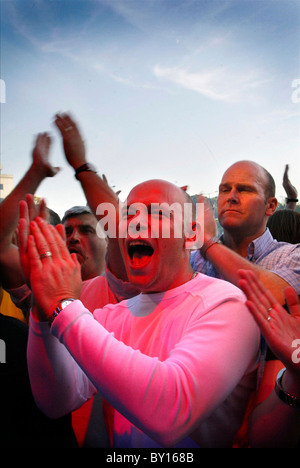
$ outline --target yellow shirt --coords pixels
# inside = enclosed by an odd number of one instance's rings
[[[14,317],[26,323],[26,320],[23,314],[21,309],[18,308],[13,302],[8,292],[1,288],[0,291],[0,313],[4,315]]]

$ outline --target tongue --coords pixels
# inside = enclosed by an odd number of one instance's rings
[[[139,249],[134,252],[132,258],[132,263],[136,265],[139,265],[144,263],[150,258],[151,254],[146,250]]]

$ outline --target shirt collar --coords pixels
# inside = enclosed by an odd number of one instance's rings
[[[247,257],[250,261],[254,261],[258,259],[264,252],[266,252],[267,248],[270,244],[274,242],[274,240],[268,228],[266,228],[265,232],[259,237],[254,240],[249,244],[247,252]]]

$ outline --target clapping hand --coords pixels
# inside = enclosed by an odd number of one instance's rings
[[[251,312],[260,328],[262,333],[266,340],[269,347],[278,359],[289,369],[300,377],[300,363],[299,354],[296,349],[300,344],[300,304],[298,296],[295,290],[288,286],[285,291],[285,295],[289,313],[282,307],[274,297],[262,284],[258,279],[253,272],[246,270],[240,270],[239,273],[241,278],[239,285],[246,295],[247,299],[246,304]]]
[[[34,302],[37,307],[38,317],[41,320],[47,320],[57,306],[60,300],[68,298],[78,299],[80,294],[81,286],[82,282],[81,277],[81,268],[79,263],[75,254],[70,254],[67,248],[63,235],[63,226],[59,225],[55,228],[39,217],[33,221],[29,221],[28,206],[26,202],[22,201],[20,205],[19,240],[19,247],[21,264],[26,278],[27,284],[29,284],[33,294]]]
[[[78,127],[73,119],[67,114],[57,114],[55,117],[55,123],[57,127],[61,134],[63,145],[65,155],[68,162],[75,170],[82,165],[86,163],[85,148],[84,142],[79,131]]]
[[[44,171],[46,177],[53,177],[59,172],[60,168],[52,166],[49,160],[49,156],[51,144],[51,139],[48,133],[39,133],[37,136],[34,148],[32,152],[33,165],[34,165],[40,170]]]

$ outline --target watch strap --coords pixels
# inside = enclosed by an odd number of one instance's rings
[[[82,173],[80,172],[88,171],[92,172],[97,173],[96,168],[90,163],[85,163],[79,167],[75,170],[75,178],[78,179],[78,174]]]
[[[204,243],[200,249],[200,252],[203,258],[206,260],[206,253],[209,248],[213,245],[215,244],[219,244],[222,242],[216,237],[211,237],[208,241],[204,242]]]
[[[297,203],[299,201],[298,198],[286,198],[286,203],[293,202]]]
[[[51,326],[54,320],[59,314],[66,306],[63,305],[64,302],[71,302],[75,300],[76,299],[70,298],[68,298],[61,301],[60,301],[58,305],[54,311],[48,319],[49,326]]]
[[[284,368],[278,373],[275,386],[275,391],[280,400],[291,407],[293,407],[300,408],[300,398],[284,390],[282,384],[282,380],[284,373],[286,370],[286,368]]]

